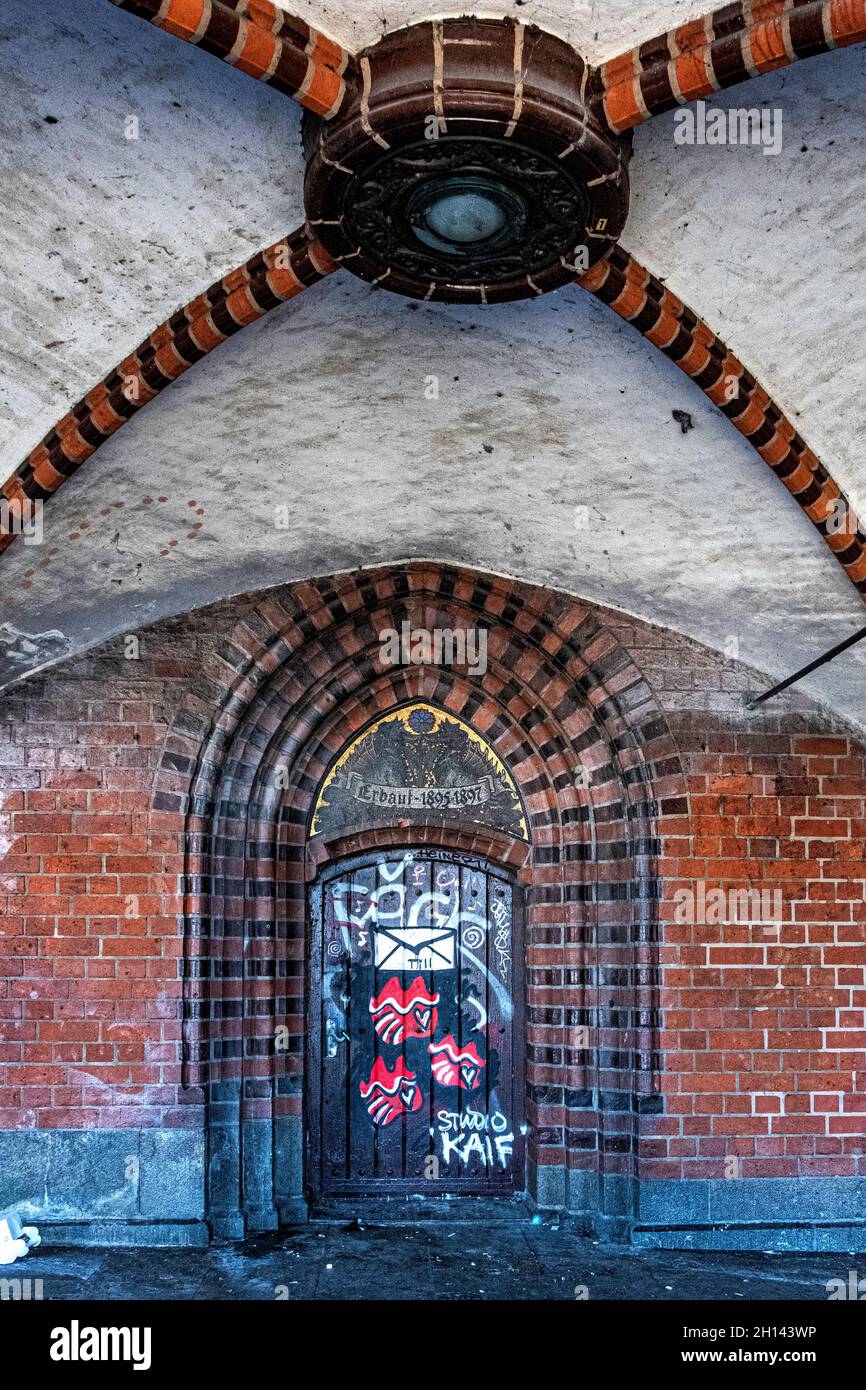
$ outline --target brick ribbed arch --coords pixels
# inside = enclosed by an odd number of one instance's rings
[[[0,488],[0,496],[12,504],[8,515],[0,515],[0,555],[15,539],[15,508],[46,500],[133,415],[205,355],[244,327],[338,268],[323,247],[303,229],[256,256],[173,315],[62,418]],[[767,463],[811,521],[861,595],[866,599],[866,531],[839,485],[765,389],[706,323],[621,247],[614,247],[607,257],[574,281],[605,303],[638,330],[695,381]],[[840,502],[844,507],[844,526],[835,520]]]
[[[810,57],[866,40],[866,0],[737,0],[646,41],[594,68],[587,67],[589,96],[599,101],[610,129],[622,133],[674,107]],[[332,119],[346,104],[347,81],[356,81],[356,59],[340,44],[268,0],[110,0],[115,5],[206,51],[280,90],[323,118]]]
[[[159,326],[54,426],[3,484],[0,493],[13,507],[0,520],[0,554],[15,539],[14,509],[49,500],[69,477],[133,416],[200,359],[245,327],[336,269],[336,265],[319,243],[302,229],[261,252],[204,291]]]
[[[608,257],[579,278],[578,283],[605,303],[678,366],[729,419],[786,488],[825,541],[862,598],[866,601],[866,531],[839,485],[773,399],[712,329],[623,248],[615,247]]]
[[[174,314],[60,420],[0,488],[0,495],[9,505],[0,518],[0,554],[13,542],[19,510],[49,499],[65,480],[140,408],[224,339],[337,267],[307,228],[263,251]],[[622,249],[618,247],[575,282],[603,299],[676,362],[724,412],[770,466],[815,525],[861,595],[866,596],[866,533],[826,465],[819,461],[772,398],[704,322]],[[814,54],[866,40],[866,0],[737,0],[732,4],[653,39],[589,72],[588,92],[602,102],[609,125],[620,132],[684,102]],[[123,8],[277,86],[327,118],[338,114],[348,93],[343,74],[356,81],[355,61],[341,46],[267,0],[111,0]],[[845,503],[846,525],[830,524],[837,503]],[[723,393],[728,379],[737,381],[737,397],[731,401]]]
[[[712,96],[715,92],[815,55],[866,40],[866,0],[737,0],[673,29],[607,61],[593,73],[593,88],[603,97],[603,107],[609,126],[618,133],[625,131],[691,100]]]
[[[298,1157],[305,1024],[303,998],[306,883],[324,861],[376,844],[446,843],[518,868],[527,891],[528,1065],[531,1183],[541,1202],[588,1213],[602,1230],[624,1233],[630,1221],[641,1113],[657,1113],[657,954],[654,862],[660,834],[686,812],[686,788],[671,735],[641,674],[592,610],[567,596],[471,572],[418,564],[311,581],[266,598],[235,630],[190,698],[166,747],[155,807],[186,828],[186,1080],[203,1088],[208,1104],[210,1219],[215,1230],[230,1235],[276,1223],[301,1197]],[[486,737],[515,780],[528,811],[532,850],[503,836],[436,820],[307,847],[308,818],[318,785],[332,761],[359,730],[387,709],[419,697],[455,713]],[[484,625],[488,632],[488,667],[484,676],[426,666],[383,668],[379,632],[407,620],[420,627]],[[274,1047],[280,1028],[286,1049]]]
[[[322,118],[331,119],[339,112],[346,98],[346,74],[351,74],[353,60],[347,49],[312,26],[267,0],[110,0],[115,5],[178,38],[194,44],[258,80],[276,88]]]

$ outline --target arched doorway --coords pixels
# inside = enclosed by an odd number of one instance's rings
[[[410,1194],[509,1196],[524,1189],[523,891],[508,872],[486,860],[457,850],[424,848],[380,850],[331,865],[309,891],[309,973],[307,1085],[307,1182],[311,1200]]]
[[[526,1189],[540,1208],[571,1211],[607,1239],[629,1238],[635,1212],[639,1142],[649,1153],[667,1120],[659,1085],[657,867],[663,836],[681,836],[687,791],[676,745],[645,679],[600,616],[576,600],[498,578],[425,565],[393,567],[290,586],[264,598],[205,669],[206,685],[189,695],[168,738],[154,807],[184,847],[183,1077],[190,1101],[203,1105],[207,1147],[207,1219],[214,1235],[232,1239],[308,1215],[309,1039],[310,886],[353,855],[443,849],[482,857],[515,873],[526,902]],[[468,622],[488,630],[486,672],[477,674],[425,664],[381,668],[382,631],[456,630]]]

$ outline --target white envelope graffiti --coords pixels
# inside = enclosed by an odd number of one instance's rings
[[[455,964],[455,952],[456,932],[452,929],[412,928],[387,928],[379,927],[375,934],[375,964],[377,968],[384,967],[398,971],[453,969]]]

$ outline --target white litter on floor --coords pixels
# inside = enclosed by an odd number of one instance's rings
[[[36,1226],[23,1226],[15,1213],[8,1213],[0,1218],[0,1265],[10,1265],[27,1254],[29,1249],[41,1243],[41,1237]]]

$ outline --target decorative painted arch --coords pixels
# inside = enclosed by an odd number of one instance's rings
[[[449,844],[517,869],[527,891],[529,1153],[532,1190],[543,1203],[589,1212],[599,1229],[623,1232],[631,1218],[640,1115],[661,1111],[657,1072],[658,976],[654,863],[661,833],[686,811],[686,788],[674,742],[641,673],[592,610],[570,598],[490,576],[415,564],[313,581],[268,596],[239,624],[184,709],[166,746],[155,806],[186,835],[185,1024],[186,1081],[203,1089],[208,1113],[210,1221],[225,1236],[274,1225],[301,1201],[300,1139],[304,1025],[305,885],[325,862],[377,845]],[[369,722],[413,700],[451,712],[483,736],[508,771],[527,809],[530,844],[484,827],[461,827],[433,812],[409,827],[399,823],[308,845],[306,829],[321,781],[340,754]],[[416,626],[469,620],[488,625],[488,665],[484,675],[423,665],[385,669],[379,660],[380,628],[409,620]]]
[[[308,833],[310,839],[318,835],[335,834],[353,815],[356,822],[360,814],[360,803],[380,821],[420,810],[435,809],[468,825],[482,825],[520,840],[529,840],[525,808],[508,769],[485,738],[455,714],[428,702],[414,701],[379,717],[358,734],[329,768],[315,800]],[[384,759],[406,767],[413,773],[408,785],[371,783],[363,777],[369,760],[380,763]]]

